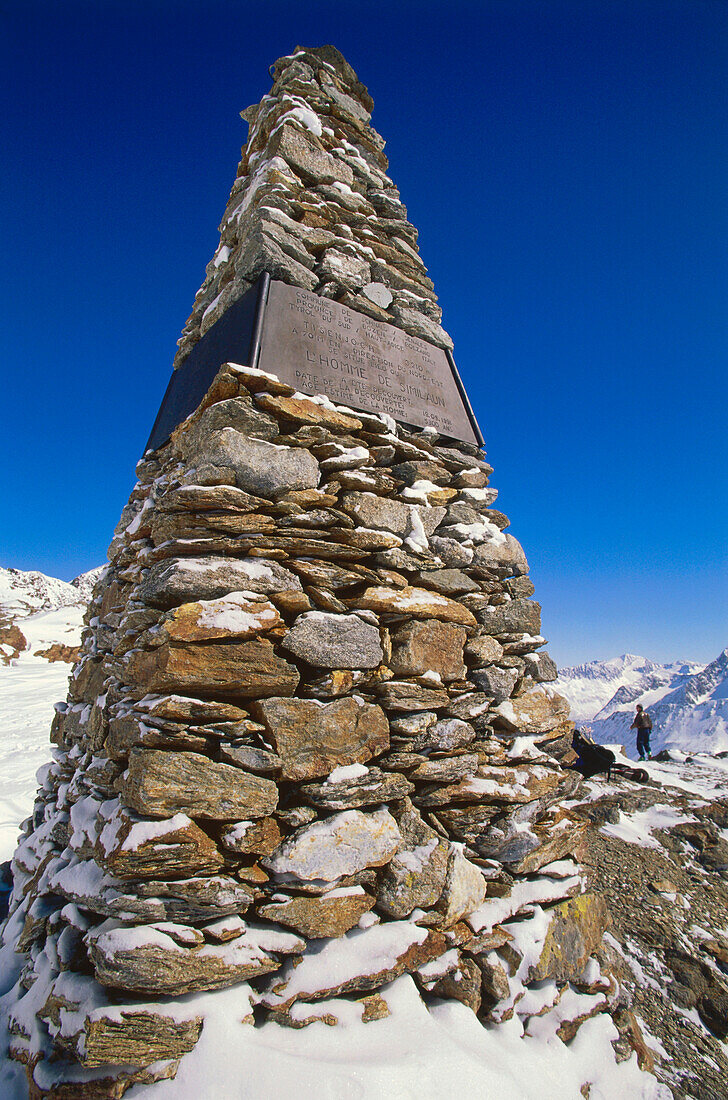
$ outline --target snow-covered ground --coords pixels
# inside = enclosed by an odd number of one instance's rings
[[[48,761],[50,752],[49,733],[55,702],[65,699],[71,665],[61,661],[51,663],[46,658],[33,655],[39,650],[49,648],[55,641],[76,647],[80,642],[84,606],[78,604],[51,611],[41,612],[17,621],[30,647],[7,665],[0,664],[0,862],[10,858],[16,846],[19,823],[31,812],[37,785],[35,777],[37,770]]]
[[[339,1100],[343,1097],[370,1100],[448,1100],[455,1097],[484,1100],[582,1100],[581,1083],[591,1082],[590,1100],[612,1100],[623,1095],[638,1100],[668,1100],[671,1092],[637,1068],[635,1056],[621,1065],[615,1064],[610,1044],[617,1032],[607,1015],[586,1021],[569,1047],[554,1036],[524,1038],[518,1018],[498,1026],[484,1027],[467,1007],[449,1000],[427,1010],[411,978],[405,975],[381,991],[392,1013],[389,1018],[366,1024],[352,1018],[333,1028],[319,1022],[299,1031],[268,1024],[256,1029],[236,1023],[241,993],[236,989],[205,997],[208,1012],[215,1009],[195,1051],[184,1059],[175,1080],[128,1091],[128,1100],[185,1100],[210,1095],[211,1067],[215,1066],[214,1089],[216,1100],[257,1100],[279,1096],[295,1096],[303,1100]]]

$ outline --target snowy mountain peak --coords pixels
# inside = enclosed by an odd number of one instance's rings
[[[684,660],[663,664],[629,654],[605,662],[595,661],[562,670],[555,688],[571,703],[572,717],[577,724],[589,723],[597,740],[603,743],[630,743],[634,733],[630,728],[637,702],[648,709],[653,721],[652,751],[671,746],[686,752],[716,752],[728,748],[728,648],[707,666]]]
[[[679,705],[695,705],[704,703],[711,699],[728,699],[728,649],[726,649],[712,662],[699,671],[688,677],[684,682],[662,700],[664,704]]]
[[[71,580],[70,584],[77,589],[81,599],[84,604],[90,601],[93,591],[95,585],[101,575],[107,567],[102,565],[83,573]]]
[[[603,661],[586,662],[577,666],[560,670],[558,690],[567,698],[571,706],[573,720],[578,724],[606,715],[639,699],[647,691],[671,690],[676,677],[689,675],[702,669],[701,665],[683,661],[662,665],[642,656],[626,653],[619,657]]]
[[[76,605],[84,606],[89,600],[93,587],[103,567],[99,567],[81,575],[70,582],[51,577],[39,572],[0,567],[0,616],[6,620],[22,619],[42,611],[53,611],[65,607]]]
[[[603,681],[619,680],[629,671],[637,673],[650,672],[670,666],[663,666],[643,656],[627,653],[618,657],[602,661],[596,660],[560,670],[560,679],[564,681],[573,681],[585,679]],[[681,661],[675,663],[683,666],[686,662]]]

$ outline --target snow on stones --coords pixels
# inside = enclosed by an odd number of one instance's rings
[[[96,853],[98,861],[109,873],[122,880],[151,879],[177,875],[188,876],[203,872],[213,872],[221,869],[224,861],[215,844],[184,812],[165,820],[142,820],[118,803],[108,815],[98,838]]]
[[[153,564],[141,581],[138,595],[140,600],[152,607],[167,608],[194,601],[215,599],[236,591],[249,591],[262,594],[302,589],[298,578],[275,561],[262,558],[247,559],[225,558],[214,555],[206,558],[171,558]]]
[[[383,912],[396,919],[407,917],[415,909],[427,909],[435,905],[444,891],[448,869],[448,845],[431,827],[427,826],[415,809],[411,806],[399,818],[398,822],[401,838],[397,851],[379,878],[377,898],[378,906]]]
[[[293,881],[319,880],[334,882],[370,867],[376,867],[388,863],[397,850],[401,837],[396,821],[387,809],[383,808],[367,814],[359,810],[349,810],[304,827],[294,832],[263,863],[274,875]]]
[[[341,993],[374,989],[408,971],[414,970],[441,954],[445,945],[444,936],[409,923],[396,921],[350,932],[340,938],[329,941],[317,954],[305,956],[297,966],[285,966],[280,981],[273,984],[271,990],[261,996],[261,1003],[272,1008],[288,1008],[295,1000],[313,1000]]]
[[[312,611],[299,616],[283,642],[284,648],[298,657],[317,667],[336,669],[364,669],[375,668],[381,663],[383,655],[378,628],[354,614],[348,615]]]
[[[244,933],[228,943],[207,945],[189,937],[185,926],[170,923],[131,926],[108,919],[86,935],[86,941],[97,980],[104,985],[140,993],[178,995],[198,990],[219,988],[276,970],[281,966],[274,954],[300,954],[305,948],[305,942],[294,935],[261,928],[246,927]]]
[[[374,586],[366,590],[356,603],[356,607],[384,614],[405,614],[418,619],[436,619],[446,622],[457,623],[467,627],[475,627],[477,623],[471,612],[465,607],[446,597],[425,589],[407,585],[397,589],[392,589],[382,586]]]
[[[180,1006],[170,1007],[142,1002],[114,1004],[90,977],[63,970],[52,982],[48,996],[39,1014],[47,1024],[51,1035],[62,1049],[72,1052],[83,1067],[94,1068],[110,1064],[150,1065],[158,1060],[179,1057],[193,1048],[199,1037],[203,1023],[202,1017]]]
[[[366,775],[332,783],[328,780],[318,784],[306,783],[301,788],[301,794],[305,802],[323,810],[340,810],[375,805],[406,797],[414,790],[413,784],[403,775],[371,767],[367,771]]]
[[[14,861],[9,936],[25,967],[14,1010],[14,1056],[27,1062],[33,1096],[121,1094],[136,1081],[170,1076],[201,1033],[193,993],[238,985],[240,1018],[258,1026],[357,1023],[389,1013],[384,994],[361,998],[408,973],[406,988],[460,1002],[487,1023],[519,1013],[535,1028],[584,975],[603,923],[599,902],[580,902],[584,882],[572,864],[583,840],[584,822],[558,805],[579,782],[561,768],[572,728],[565,702],[542,684],[551,677],[527,563],[488,484],[491,468],[475,446],[399,425],[389,413],[364,413],[323,394],[309,396],[254,368],[225,362],[196,409],[161,448],[145,455],[91,603],[79,663],[52,726],[53,755]],[[279,60],[273,94],[249,111],[250,141],[221,226],[221,241],[180,343],[177,362],[263,271],[447,347],[435,297],[375,132],[368,126],[369,97],[338,53],[326,46]],[[549,1033],[572,1036],[595,1005],[569,1000]],[[581,996],[611,996],[584,980]]]
[[[280,626],[282,621],[277,609],[264,597],[242,592],[233,592],[219,599],[183,605],[175,609],[161,621],[160,628],[171,642],[177,643],[231,639],[245,640]]]

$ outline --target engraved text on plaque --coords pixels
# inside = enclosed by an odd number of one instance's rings
[[[305,394],[326,394],[333,402],[378,413],[385,413],[402,422],[422,427],[431,426],[441,434],[478,443],[478,439],[445,351],[386,323],[370,318],[336,302],[277,281],[271,281],[263,325],[259,369],[273,373]]]

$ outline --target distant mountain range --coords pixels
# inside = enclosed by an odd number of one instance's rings
[[[635,731],[629,729],[638,702],[648,710],[653,720],[652,753],[665,747],[690,753],[699,752],[713,753],[728,750],[728,648],[707,666],[683,660],[664,665],[630,653],[605,661],[595,661],[561,670],[555,688],[570,702],[573,719],[578,726],[590,725],[594,739],[601,743],[618,743],[634,748]]]
[[[100,566],[80,575],[69,582],[34,571],[24,571],[12,568],[0,568],[0,616],[6,620],[22,619],[40,612],[54,611],[67,607],[86,604],[90,598],[95,583],[104,567]]]

